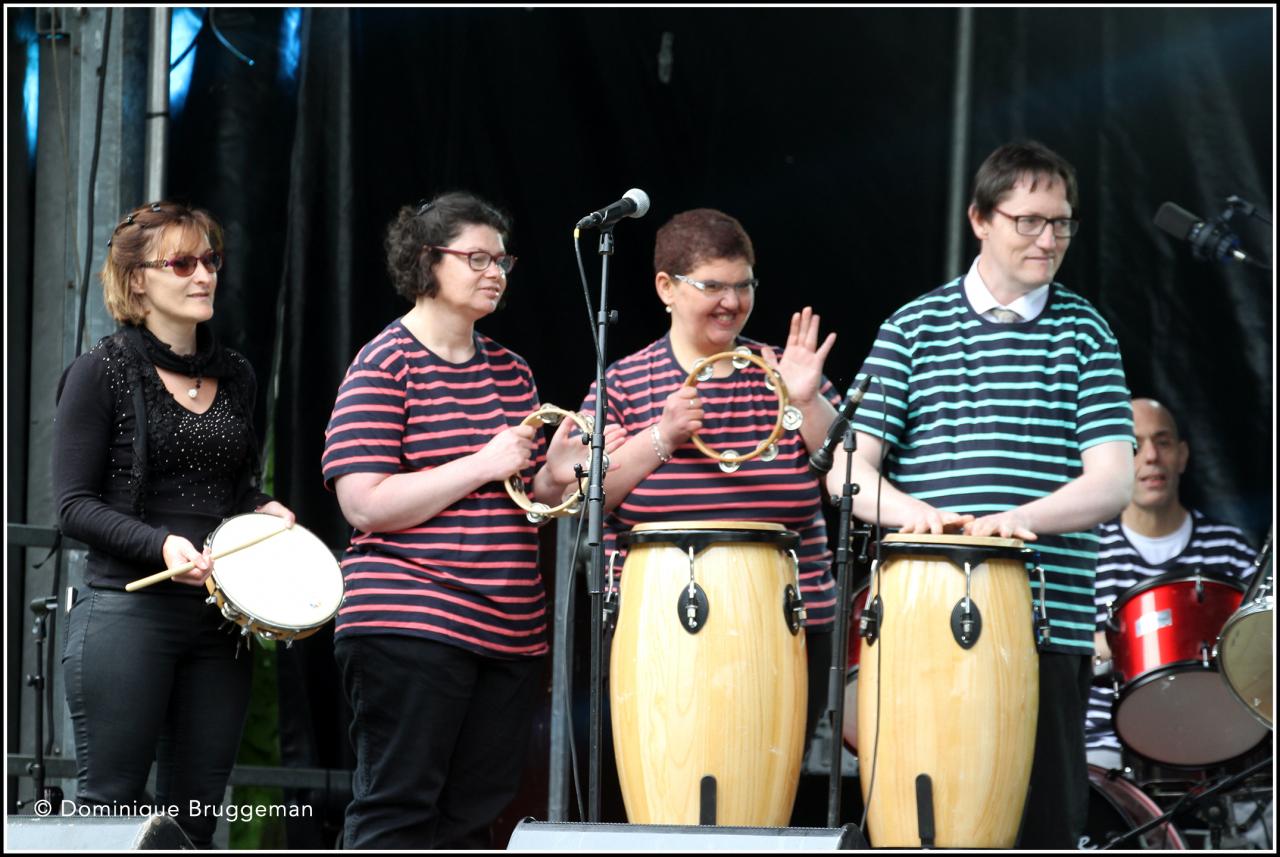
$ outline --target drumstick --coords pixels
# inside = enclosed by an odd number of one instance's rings
[[[195,566],[195,562],[188,562],[183,564],[131,582],[126,585],[125,590],[131,592],[177,576],[192,570]],[[220,551],[211,555],[211,560],[216,560],[259,543],[290,528],[289,524],[280,528],[251,538],[239,544]]]

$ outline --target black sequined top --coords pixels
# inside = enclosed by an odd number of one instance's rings
[[[117,589],[166,567],[161,548],[170,533],[184,536],[199,548],[224,517],[251,511],[272,498],[259,490],[252,420],[256,383],[252,368],[241,354],[227,350],[232,372],[219,380],[213,405],[199,415],[180,405],[165,387],[155,369],[119,333],[105,338],[74,362],[66,377],[55,418],[53,476],[61,532],[90,546],[85,581],[92,586]],[[147,416],[147,456],[145,468],[134,459],[134,434],[136,422],[133,389],[142,386]],[[203,597],[205,589],[166,581],[151,587],[149,591]]]

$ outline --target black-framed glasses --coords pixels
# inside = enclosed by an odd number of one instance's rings
[[[1026,236],[1038,236],[1042,234],[1046,223],[1052,224],[1053,235],[1058,238],[1072,238],[1079,228],[1079,220],[1068,218],[1057,218],[1051,219],[1036,215],[1026,215],[1018,216],[1010,215],[998,209],[993,209],[997,213],[1014,220],[1016,233]]]
[[[508,254],[493,255],[485,251],[462,251],[449,248],[431,245],[424,245],[427,249],[450,254],[466,258],[470,268],[475,271],[481,272],[487,269],[491,263],[496,265],[503,274],[509,274],[513,269],[517,260],[516,256]]]
[[[202,264],[209,273],[217,273],[223,265],[224,259],[222,254],[215,251],[210,251],[201,256],[187,255],[177,256],[167,260],[146,261],[138,263],[139,267],[158,268],[171,267],[174,273],[181,277],[189,277],[195,273],[197,263]]]
[[[740,298],[752,295],[759,286],[759,279],[751,278],[735,284],[723,283],[715,280],[703,281],[697,280],[681,274],[674,274],[673,278],[697,288],[700,292],[709,297],[718,297],[724,294],[729,289],[734,289]]]

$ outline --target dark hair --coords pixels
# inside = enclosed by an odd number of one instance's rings
[[[1075,217],[1078,207],[1078,189],[1074,167],[1060,155],[1033,139],[1002,145],[989,155],[979,168],[975,176],[972,203],[982,220],[989,220],[995,208],[1013,188],[1020,178],[1030,177],[1030,189],[1034,190],[1039,179],[1043,177],[1051,182],[1055,177],[1063,180],[1067,200]]]
[[[421,294],[432,298],[438,291],[438,283],[431,267],[445,255],[438,251],[427,249],[427,245],[442,246],[453,240],[468,226],[477,225],[489,226],[499,233],[505,243],[510,235],[510,219],[491,204],[468,192],[448,192],[415,207],[402,206],[387,228],[384,242],[387,269],[397,293],[413,304]]]
[[[152,256],[158,250],[156,243],[169,227],[179,227],[185,233],[196,231],[207,237],[211,248],[219,253],[223,252],[223,239],[221,227],[210,213],[183,203],[168,201],[157,201],[140,205],[125,215],[113,231],[108,243],[108,252],[99,276],[103,284],[105,307],[117,322],[136,325],[141,324],[146,314],[138,295],[132,291],[130,279],[142,262],[153,261]]]
[[[751,240],[738,220],[716,209],[700,208],[679,213],[666,222],[656,233],[654,256],[654,273],[686,274],[702,263],[722,259],[744,259],[748,265],[755,265],[754,249]]]

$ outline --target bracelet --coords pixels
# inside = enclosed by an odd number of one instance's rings
[[[650,436],[653,449],[661,463],[666,463],[670,461],[672,457],[670,453],[667,452],[658,432],[657,423],[650,425]]]

